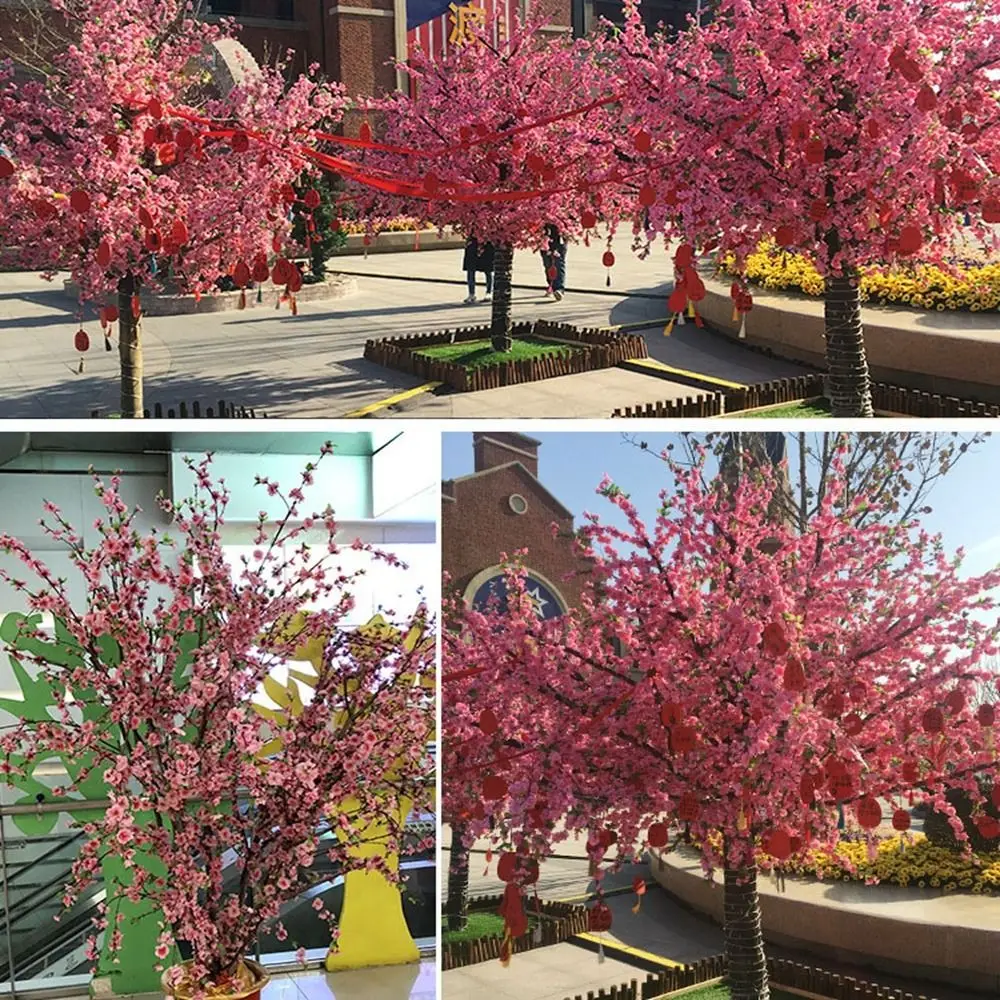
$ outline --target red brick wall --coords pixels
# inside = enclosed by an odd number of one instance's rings
[[[567,517],[520,468],[509,467],[471,478],[443,483],[444,496],[455,498],[442,500],[442,566],[451,578],[451,588],[462,593],[477,573],[500,562],[502,552],[509,556],[521,549],[527,549],[527,565],[551,582],[570,606],[578,602],[584,578],[564,579],[569,573],[578,573],[586,569],[586,563],[576,555],[571,537],[572,517]],[[527,499],[527,512],[519,515],[511,509],[508,499],[515,492]],[[559,523],[560,533],[554,538],[551,528],[553,522]]]
[[[525,436],[513,433],[497,432],[477,432],[473,434],[474,468],[477,472],[516,461],[521,463],[534,476],[538,476],[538,442]]]

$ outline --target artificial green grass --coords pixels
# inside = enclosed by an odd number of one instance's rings
[[[452,363],[471,369],[492,366],[508,361],[525,360],[559,354],[578,349],[571,345],[557,344],[530,336],[513,339],[512,350],[508,352],[496,352],[488,339],[435,345],[413,351],[416,355],[434,360]]]
[[[729,1000],[731,994],[728,987],[724,982],[697,990],[686,992],[681,995],[681,1000]],[[801,1000],[796,996],[782,991],[772,986],[770,992],[771,1000]]]
[[[446,924],[442,933],[442,943],[453,943],[461,941],[469,941],[491,936],[502,937],[504,933],[504,920],[500,915],[492,911],[471,911],[469,915],[468,923],[465,929],[461,931],[448,931]],[[535,926],[536,918],[529,915],[529,930]]]
[[[785,419],[830,418],[831,414],[829,402],[824,399],[819,400],[807,400],[790,403],[786,405],[763,409],[740,411],[726,414],[726,418],[743,419],[741,418]]]

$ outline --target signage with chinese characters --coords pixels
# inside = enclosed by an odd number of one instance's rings
[[[500,46],[505,43],[515,16],[523,16],[522,0],[472,0],[463,4],[462,0],[439,0],[438,9],[444,13],[426,20],[408,20],[408,46],[411,51],[418,47],[434,60],[444,58],[449,52],[469,45],[483,31],[489,43]],[[434,9],[434,2],[427,0],[427,11]]]
[[[525,582],[526,594],[535,606],[536,613],[540,619],[549,619],[559,617],[563,612],[564,605],[560,597],[545,584],[532,575],[529,570]],[[494,600],[498,602],[497,606],[500,611],[506,610],[506,599],[507,591],[505,578],[501,572],[481,584],[472,596],[472,603],[475,608],[483,610]]]
[[[471,3],[461,6],[451,3],[449,7],[449,21],[451,25],[448,41],[450,45],[458,47],[474,43],[476,39],[476,32],[481,31],[485,24],[486,10]]]

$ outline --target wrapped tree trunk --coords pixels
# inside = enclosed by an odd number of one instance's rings
[[[468,922],[469,882],[469,852],[464,840],[465,828],[461,825],[454,825],[452,831],[448,877],[448,895],[445,909],[448,931],[459,931],[464,929]]]
[[[138,295],[139,284],[130,272],[122,278],[118,286],[120,377],[120,414],[122,418],[143,418],[143,371],[141,341],[141,319],[133,313],[133,297]]]
[[[496,246],[494,258],[493,289],[490,337],[494,351],[509,352],[512,348],[511,284],[512,280],[513,245],[500,243]]]
[[[727,868],[724,873],[724,923],[725,953],[731,1000],[769,1000],[769,984],[762,932],[756,866],[733,869]]]

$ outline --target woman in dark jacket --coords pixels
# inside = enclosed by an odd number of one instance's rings
[[[476,302],[476,272],[483,272],[485,276],[485,291],[484,300],[490,299],[492,291],[495,247],[489,242],[480,244],[476,238],[470,236],[466,242],[463,259],[463,270],[467,273],[468,295],[464,302],[470,304]]]

